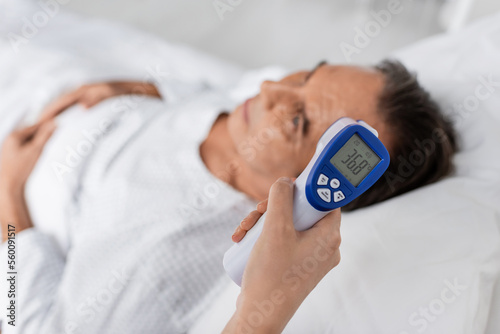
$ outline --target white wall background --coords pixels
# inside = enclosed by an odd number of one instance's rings
[[[312,67],[321,59],[343,63],[347,61],[340,48],[342,41],[354,45],[355,27],[363,29],[373,18],[369,11],[387,10],[389,0],[216,0],[232,8],[219,17],[212,0],[71,0],[65,7],[80,12],[125,22],[159,35],[170,41],[185,43],[223,58],[251,68],[272,64],[281,64],[293,69]],[[370,44],[351,57],[351,61],[357,63],[373,63],[384,57],[391,51],[425,37],[445,30],[446,24],[454,19],[456,4],[466,9],[466,15],[459,23],[500,9],[500,0],[401,0],[403,12],[392,16],[389,24],[381,29],[379,34],[370,39]]]

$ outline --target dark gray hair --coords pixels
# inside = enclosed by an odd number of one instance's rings
[[[389,127],[393,146],[390,153],[391,159],[390,165],[385,173],[370,189],[347,205],[342,209],[348,211],[371,205],[434,182],[450,174],[453,170],[452,158],[457,149],[457,144],[455,132],[450,121],[444,117],[438,106],[432,99],[427,91],[421,87],[417,80],[416,75],[409,72],[403,64],[394,60],[385,60],[373,67],[385,76],[385,85],[378,102],[378,112]]]

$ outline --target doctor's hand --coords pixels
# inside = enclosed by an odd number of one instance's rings
[[[80,104],[86,108],[90,108],[106,99],[121,95],[127,95],[132,94],[149,96],[161,98],[160,94],[153,84],[145,82],[107,82],[103,83],[97,83],[84,85],[78,89],[63,95],[48,105],[41,114],[41,121],[54,117],[58,115],[68,108],[76,104]]]
[[[267,209],[266,220],[261,234],[252,251],[243,276],[241,292],[238,298],[237,309],[223,333],[262,333],[280,333],[303,301],[326,274],[340,262],[340,209],[334,210],[319,221],[309,230],[299,232],[295,230],[293,223],[293,182],[289,179],[280,179],[271,187],[268,202],[259,203],[257,210],[249,214],[240,230],[249,230]],[[242,233],[237,231],[232,239],[237,241]]]

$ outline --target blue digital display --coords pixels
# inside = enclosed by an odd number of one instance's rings
[[[382,159],[355,133],[339,150],[331,159],[330,161],[337,169],[353,186],[357,187],[366,177],[370,172]]]

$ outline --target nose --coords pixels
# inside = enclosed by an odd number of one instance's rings
[[[260,94],[262,101],[265,110],[270,111],[277,110],[276,106],[280,105],[287,106],[294,103],[299,99],[299,95],[298,88],[296,87],[279,82],[271,81],[264,81],[261,85]]]

